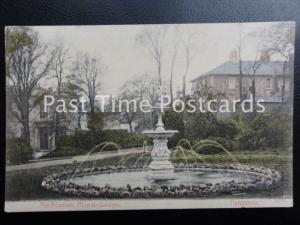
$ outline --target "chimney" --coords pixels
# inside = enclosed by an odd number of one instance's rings
[[[229,54],[229,61],[235,63],[239,62],[238,61],[237,51],[236,50],[232,50]]]
[[[271,61],[270,60],[270,56],[268,50],[262,50],[260,56],[260,61],[265,62]]]

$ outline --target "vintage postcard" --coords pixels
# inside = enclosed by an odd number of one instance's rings
[[[5,208],[7,212],[97,210],[172,209],[192,208],[293,207],[293,181],[292,177],[293,145],[294,45],[295,22],[261,22],[252,23],[184,24],[61,26],[5,26],[6,104],[6,151]]]

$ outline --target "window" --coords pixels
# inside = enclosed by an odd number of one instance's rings
[[[48,144],[49,136],[49,132],[48,127],[41,127],[39,128],[40,144],[40,149],[44,150],[48,149],[49,145],[48,147],[49,143]]]
[[[40,117],[41,119],[49,117],[48,116],[48,112],[46,112],[48,111],[44,112],[44,106],[41,102],[40,107]]]
[[[268,78],[266,80],[266,88],[269,89],[271,88],[271,80],[272,79]]]
[[[218,83],[218,90],[222,92],[226,91],[225,90],[225,84],[223,80],[220,80]]]
[[[236,89],[236,79],[234,78],[229,78],[229,89]]]

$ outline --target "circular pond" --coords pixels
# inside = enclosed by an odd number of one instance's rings
[[[179,164],[175,166],[175,175],[176,179],[163,181],[154,181],[147,179],[147,170],[143,168],[116,166],[108,166],[75,170],[50,175],[44,178],[41,185],[48,190],[71,196],[109,198],[170,198],[203,197],[214,196],[224,194],[242,193],[266,190],[270,190],[278,185],[281,180],[281,175],[277,171],[265,168],[236,165],[211,165],[195,164],[188,167]]]
[[[170,180],[158,181],[154,181],[147,178],[147,171],[120,172],[116,173],[104,173],[100,174],[75,177],[68,180],[80,186],[89,184],[96,186],[105,186],[107,183],[114,187],[123,187],[127,185],[127,184],[134,188],[135,187],[140,187],[149,186],[157,184],[158,185],[177,186],[182,184],[185,185],[199,185],[208,183],[213,184],[225,182],[230,182],[234,181],[235,183],[246,182],[253,182],[259,178],[260,174],[253,173],[249,172],[229,170],[209,169],[203,169],[191,170],[185,169],[187,170],[175,171],[175,179]]]

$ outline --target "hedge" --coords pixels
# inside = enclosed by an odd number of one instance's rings
[[[25,163],[32,159],[33,151],[30,145],[22,139],[20,138],[11,138],[6,141],[6,160],[10,162],[11,163],[16,164]]]
[[[100,151],[104,146],[103,151],[107,151],[120,149],[127,148],[141,147],[145,144],[149,145],[152,142],[142,134],[134,133],[129,133],[124,130],[105,130],[101,131],[94,132],[90,131],[79,131],[72,135],[68,135],[58,138],[56,144],[56,150],[49,154],[44,157],[54,157],[69,156],[81,154],[85,154],[92,150],[96,146],[102,143],[102,145],[93,152]]]

